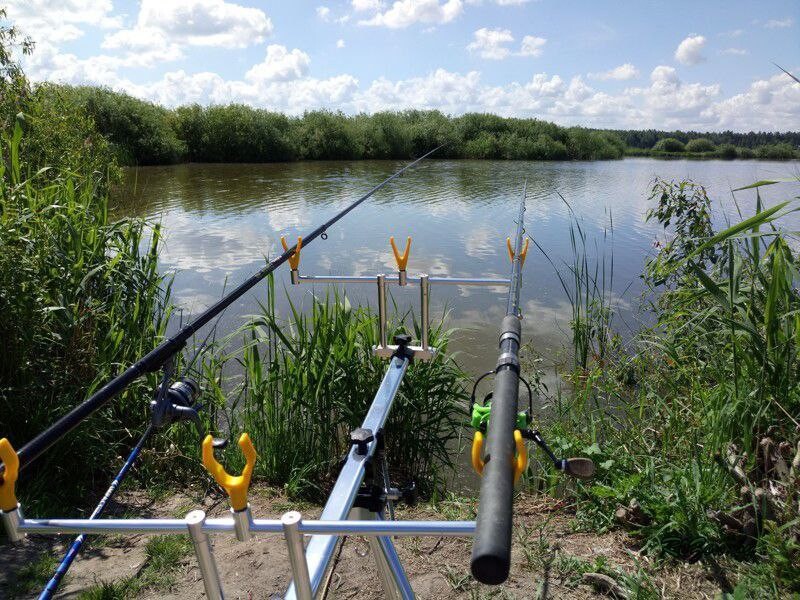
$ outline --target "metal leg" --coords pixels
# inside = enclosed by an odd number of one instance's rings
[[[429,278],[427,274],[420,274],[420,299],[421,339],[421,346],[423,351],[427,351],[429,346]]]
[[[209,538],[203,531],[206,514],[201,510],[196,510],[189,513],[186,517],[186,524],[193,543],[202,577],[207,598],[211,600],[223,600],[224,596],[216,563],[214,559]]]
[[[299,532],[299,527],[302,520],[301,514],[296,511],[291,511],[284,514],[281,518],[291,566],[295,592],[298,600],[313,600],[313,595],[308,566],[305,556],[305,550],[303,542],[303,535]]]
[[[4,527],[10,542],[15,543],[23,539],[24,535],[19,530],[19,526],[23,518],[20,505],[17,503],[17,508],[8,512],[4,511],[0,511],[0,516],[2,519]]]
[[[377,275],[378,297],[379,327],[379,348],[385,348],[388,346],[387,321],[386,288],[386,283],[384,274]]]
[[[394,588],[403,600],[413,600],[415,595],[400,560],[390,536],[382,536],[374,538],[380,546],[384,560],[385,560],[394,585]],[[382,514],[376,512],[375,518],[382,521],[384,518]]]
[[[381,542],[377,536],[369,536],[368,541],[371,555],[373,556],[384,594],[384,598],[391,600],[400,600],[401,596],[392,573],[392,569],[390,565]],[[375,518],[375,514],[361,508],[357,508],[351,511],[351,517],[355,520],[369,520]]]

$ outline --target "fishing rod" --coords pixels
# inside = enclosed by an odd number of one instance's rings
[[[90,521],[96,519],[102,514],[110,500],[116,492],[119,486],[138,457],[144,445],[155,429],[155,425],[150,423],[140,438],[107,490],[89,517]],[[52,576],[39,596],[37,600],[50,600],[54,595],[60,583],[79,553],[86,539],[86,534],[82,533],[75,538]]]
[[[585,480],[594,474],[594,465],[590,459],[582,458],[559,459],[551,451],[539,432],[528,429],[532,414],[532,392],[529,384],[521,377],[519,355],[521,344],[521,321],[520,294],[522,283],[522,268],[527,254],[528,240],[523,244],[527,189],[527,179],[524,185],[516,222],[516,229],[513,248],[509,237],[508,249],[512,264],[506,314],[502,322],[499,339],[499,356],[495,369],[476,380],[472,395],[473,403],[478,383],[487,375],[494,374],[494,388],[481,405],[473,404],[473,423],[476,427],[472,455],[473,465],[482,477],[474,542],[471,559],[471,572],[478,582],[493,585],[503,583],[509,575],[512,533],[514,484],[527,467],[526,439],[533,441],[544,450],[556,469]],[[529,400],[529,411],[518,411],[520,381],[527,387]],[[481,459],[484,432],[486,436],[485,451]]]
[[[495,377],[491,408],[491,418],[487,425],[486,447],[479,500],[479,506],[471,562],[472,575],[481,583],[498,584],[506,580],[510,567],[510,560],[515,444],[514,434],[517,422],[520,376],[519,351],[521,344],[521,324],[519,302],[522,279],[521,269],[524,258],[522,246],[527,189],[526,179],[520,201],[512,257],[512,263],[506,315],[502,321],[499,343],[500,354],[494,371]]]
[[[134,381],[144,374],[158,371],[185,346],[192,335],[293,256],[301,245],[307,245],[318,237],[326,238],[328,229],[386,185],[440,149],[442,144],[398,170],[327,221],[319,226],[295,244],[285,249],[283,253],[219,300],[190,322],[92,395],[20,448],[17,453],[19,460],[19,469],[22,470],[83,421],[118,395]],[[0,465],[0,475],[5,471],[5,465]]]

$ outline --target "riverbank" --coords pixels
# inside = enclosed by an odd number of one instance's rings
[[[608,586],[629,598],[707,598],[731,591],[730,582],[742,566],[734,561],[687,563],[676,561],[658,562],[642,554],[638,542],[622,532],[593,533],[579,528],[573,509],[567,502],[522,493],[515,502],[515,530],[511,578],[502,587],[479,586],[469,575],[470,538],[399,538],[394,542],[418,598],[458,599],[495,597],[573,599],[609,597]],[[180,537],[116,536],[94,538],[70,571],[61,589],[63,596],[82,600],[166,597],[191,600],[202,595],[203,589],[190,543]],[[238,542],[231,536],[214,536],[214,551],[226,596],[238,598],[267,598],[284,591],[291,578],[285,544],[280,536],[259,535],[247,542]],[[199,483],[182,492],[156,496],[134,491],[122,493],[109,514],[170,518],[181,518],[189,511],[200,507],[211,516],[225,516],[228,499],[212,487]],[[63,546],[41,536],[34,536],[25,547],[0,546],[0,561],[11,567],[0,572],[0,585],[10,591],[9,599],[35,598],[53,565],[52,556],[57,555]],[[377,575],[364,538],[346,538],[323,598],[379,597],[381,593]],[[260,485],[253,487],[250,500],[255,518],[278,518],[287,510],[301,510],[305,518],[317,518],[321,507],[288,499],[281,490]],[[398,508],[398,520],[474,519],[476,507],[474,499],[451,497],[434,504]]]

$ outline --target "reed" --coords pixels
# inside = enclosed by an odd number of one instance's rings
[[[602,361],[576,351],[578,377],[571,377],[572,388],[560,390],[550,401],[554,414],[545,426],[553,445],[565,454],[590,455],[598,465],[598,476],[592,485],[579,484],[572,490],[583,525],[602,530],[623,525],[640,538],[646,553],[692,560],[725,552],[745,560],[738,586],[744,596],[768,587],[780,594],[800,591],[796,570],[785,568],[800,558],[796,518],[778,526],[763,517],[750,537],[737,537],[724,529],[712,515],[741,509],[740,488],[715,461],[715,454],[724,454],[731,443],[748,455],[743,470],[750,475],[764,470],[763,439],[796,443],[800,410],[798,342],[800,299],[796,286],[798,255],[779,219],[797,208],[797,199],[764,208],[759,189],[770,182],[760,182],[740,192],[756,194],[756,210],[717,232],[711,227],[710,202],[702,188],[690,182],[656,182],[652,216],[664,226],[668,240],[648,263],[643,276],[655,296],[644,306],[656,318],[656,326],[642,331],[629,343],[630,353],[611,352]],[[577,258],[570,266],[571,275],[586,273],[586,240],[575,226]],[[555,491],[557,479],[546,464],[543,472],[530,483]],[[562,282],[571,301],[581,297],[586,307],[586,290],[565,276]],[[573,342],[581,350],[583,321],[573,318]],[[593,275],[578,281],[603,281]]]
[[[41,172],[23,161],[20,150],[23,136],[19,122],[10,136],[3,136],[3,158],[0,167],[0,340],[0,430],[18,448],[117,372],[153,347],[161,338],[169,316],[169,282],[157,273],[157,258],[160,230],[133,219],[110,223],[103,179],[94,174],[64,169],[57,174]],[[133,387],[109,408],[88,420],[78,431],[48,453],[21,490],[26,503],[34,508],[57,499],[60,505],[83,505],[87,491],[104,483],[117,458],[129,447],[146,421],[147,391],[153,382],[144,381]],[[68,467],[80,462],[80,469]]]
[[[225,415],[232,434],[248,431],[260,455],[255,474],[271,484],[285,486],[290,495],[322,500],[333,479],[338,464],[349,447],[349,432],[361,424],[387,367],[386,361],[373,357],[371,350],[378,340],[377,319],[368,307],[355,307],[334,287],[321,296],[309,295],[307,306],[298,306],[290,300],[287,321],[276,312],[274,282],[270,277],[267,284],[267,298],[239,331],[220,342],[227,351],[213,351],[204,362],[218,402],[227,397]],[[385,430],[390,468],[397,482],[415,481],[424,494],[444,489],[452,473],[454,450],[466,419],[465,375],[447,351],[449,335],[441,320],[430,331],[430,342],[441,350],[432,362],[416,362],[407,372]],[[419,337],[419,326],[408,312],[390,324],[389,334],[412,330]],[[226,376],[233,362],[241,375]],[[230,460],[240,460],[234,451]]]

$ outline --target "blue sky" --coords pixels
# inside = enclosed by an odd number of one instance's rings
[[[294,114],[319,107],[354,112],[409,108],[438,109],[451,114],[480,111],[598,127],[769,130],[800,130],[800,86],[778,71],[772,62],[800,72],[800,2],[643,1],[493,0],[368,0],[296,2],[249,2],[245,0],[64,0],[55,5],[47,0],[15,0],[7,4],[10,19],[37,42],[37,50],[26,61],[27,72],[36,80],[104,85],[167,105],[241,102]]]

